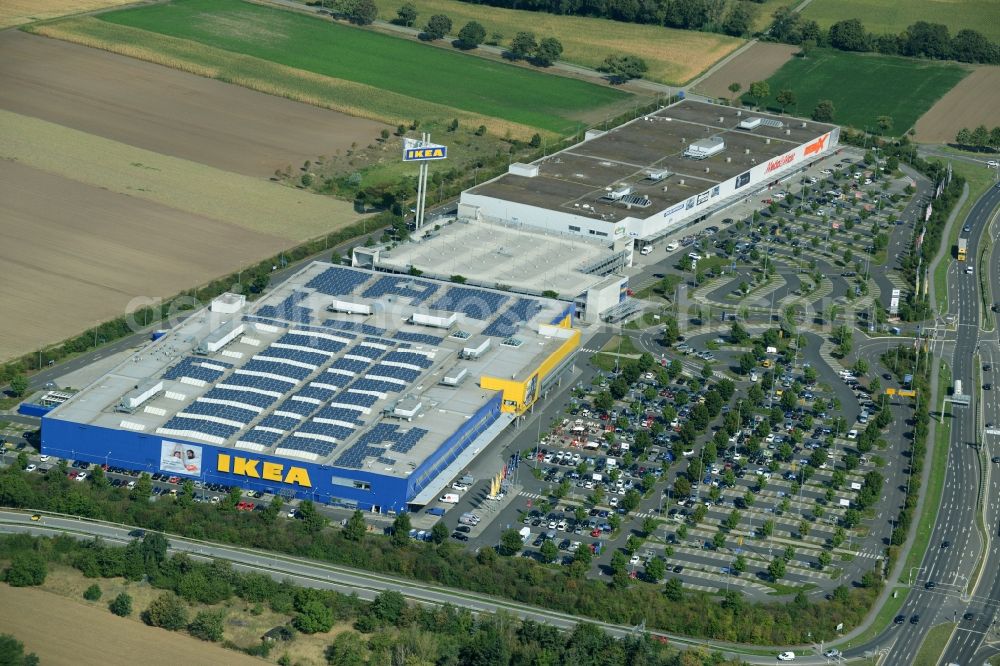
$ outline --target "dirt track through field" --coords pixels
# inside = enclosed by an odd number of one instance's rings
[[[260,666],[264,661],[177,633],[146,626],[134,620],[116,617],[109,612],[104,604],[91,607],[46,591],[28,588],[13,588],[0,583],[0,629],[13,635],[25,645],[25,652],[34,652],[43,664],[100,664],[108,666],[132,666],[137,663],[147,666],[174,666],[178,664],[224,664],[236,666]]]
[[[13,30],[0,33],[0,107],[163,154],[172,155],[241,174],[267,177],[287,165],[299,168],[304,161],[350,149],[352,142],[367,144],[375,140],[384,125],[118,55]]]
[[[1000,125],[1000,66],[980,66],[961,81],[919,118],[915,126],[916,133],[915,140],[924,143],[953,143],[959,130],[963,128],[973,129],[982,124],[989,129]]]
[[[773,74],[798,51],[797,47],[780,44],[757,42],[739,56],[730,61],[709,77],[694,88],[694,92],[715,98],[730,98],[734,95],[728,88],[734,81],[742,85],[741,93],[745,93],[752,82],[765,80]]]
[[[81,183],[7,160],[0,160],[0,264],[4,269],[0,299],[0,361],[64,339],[108,319],[122,315],[134,297],[169,296],[275,252],[289,244],[286,239],[252,231],[134,197]]]

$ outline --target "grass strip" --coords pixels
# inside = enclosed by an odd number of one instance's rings
[[[907,583],[910,569],[919,566],[923,559],[933,530],[940,504],[946,473],[951,431],[950,415],[951,407],[946,402],[945,411],[945,419],[935,424],[935,440],[930,465],[929,481],[926,490],[925,500],[917,524],[915,537],[904,566],[900,582]],[[951,374],[949,366],[942,360],[939,374],[937,404],[941,404],[951,383]]]
[[[919,651],[917,653],[912,666],[936,666],[940,660],[946,646],[956,625],[953,623],[945,623],[934,627],[924,635],[924,639]]]

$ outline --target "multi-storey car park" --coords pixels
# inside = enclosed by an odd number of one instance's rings
[[[530,164],[512,164],[507,173],[461,193],[458,217],[545,228],[550,231],[604,239],[632,238],[641,243],[652,241],[743,198],[828,155],[839,143],[839,128],[832,125],[689,100],[682,101],[608,131],[589,131],[584,141]]]
[[[391,275],[315,262],[303,269],[249,309],[241,296],[223,295],[44,416],[41,431],[41,452],[54,456],[223,484],[381,512],[414,509],[428,503],[571,366],[581,333],[572,327],[573,304],[405,275]]]

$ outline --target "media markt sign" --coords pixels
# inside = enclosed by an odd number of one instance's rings
[[[436,160],[442,160],[447,158],[447,147],[442,145],[425,142],[413,139],[406,138],[403,143],[403,162],[416,162]]]

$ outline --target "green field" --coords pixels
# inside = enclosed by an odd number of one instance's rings
[[[575,130],[590,111],[628,98],[625,93],[606,87],[482,59],[402,39],[281,10],[230,0],[177,0],[170,3],[102,14],[100,20],[182,39],[229,52],[246,55],[307,72],[366,85],[419,100],[562,134]]]
[[[902,134],[941,97],[970,72],[967,68],[954,64],[868,54],[847,53],[828,49],[817,49],[806,58],[792,58],[768,80],[771,96],[765,103],[772,108],[778,108],[774,98],[780,90],[791,89],[797,97],[797,104],[785,110],[793,114],[809,117],[819,100],[832,99],[836,111],[833,122],[861,129],[874,126],[877,118],[883,115],[891,116],[894,122],[892,133]]]
[[[496,33],[502,36],[497,41],[505,47],[518,31],[533,31],[538,38],[557,37],[564,47],[563,60],[592,68],[597,68],[608,54],[621,53],[642,57],[649,68],[644,78],[674,85],[682,85],[743,44],[744,40],[714,33],[674,29],[654,25],[636,24],[591,17],[559,15],[533,11],[499,8],[457,0],[412,0],[418,11],[416,26],[423,26],[431,15],[441,13],[452,19],[455,34],[469,21],[475,20],[483,25],[489,37]],[[403,0],[375,0],[382,20],[393,20]]]
[[[975,29],[994,41],[1000,41],[1000,8],[996,0],[812,0],[802,12],[805,18],[816,20],[823,29],[840,20],[855,18],[860,19],[868,31],[878,34],[902,32],[906,27],[919,20],[947,25],[952,35],[962,29]]]

